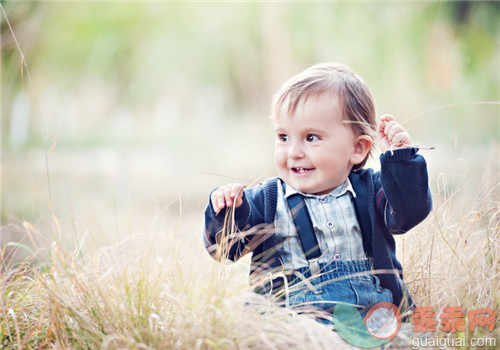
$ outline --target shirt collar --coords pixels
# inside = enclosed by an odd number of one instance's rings
[[[349,192],[351,193],[354,198],[356,198],[356,194],[348,177],[345,182],[328,193],[323,195],[316,195],[307,193],[303,193],[295,189],[287,184],[285,191],[285,199],[294,194],[300,194],[305,197],[318,199],[325,198],[330,196],[335,197],[339,197]]]

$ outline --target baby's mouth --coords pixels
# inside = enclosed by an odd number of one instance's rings
[[[315,169],[313,168],[304,168],[298,167],[294,167],[290,169],[295,173],[298,174],[305,174]]]

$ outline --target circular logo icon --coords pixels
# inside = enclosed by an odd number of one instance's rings
[[[367,313],[363,320],[368,331],[372,336],[378,339],[391,339],[398,333],[401,326],[401,315],[398,307],[392,303],[386,302],[382,302],[374,305]]]

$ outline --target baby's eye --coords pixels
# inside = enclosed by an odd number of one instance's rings
[[[317,136],[318,135],[310,134],[306,136],[306,140],[309,142],[313,142],[318,140],[321,139]]]
[[[286,142],[289,141],[289,136],[285,134],[279,134],[277,138],[278,138],[278,140],[282,142]]]

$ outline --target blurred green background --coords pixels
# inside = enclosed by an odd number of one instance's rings
[[[500,150],[500,3],[479,1],[441,2],[321,2],[317,3],[213,2],[49,2],[1,1],[26,60],[22,58],[5,18],[1,18],[1,78],[2,114],[1,225],[30,221],[47,237],[60,234],[51,214],[56,216],[63,235],[78,235],[89,230],[95,242],[106,242],[130,233],[168,229],[196,236],[201,234],[203,210],[212,187],[234,181],[250,184],[275,174],[273,159],[274,136],[268,113],[273,94],[286,79],[316,62],[337,61],[351,66],[366,80],[376,101],[378,114],[391,113],[405,124],[417,145],[437,147],[432,151],[420,151],[427,157],[433,191],[442,191],[438,186],[445,173],[449,191],[462,191],[471,198],[485,184],[498,181]]]

